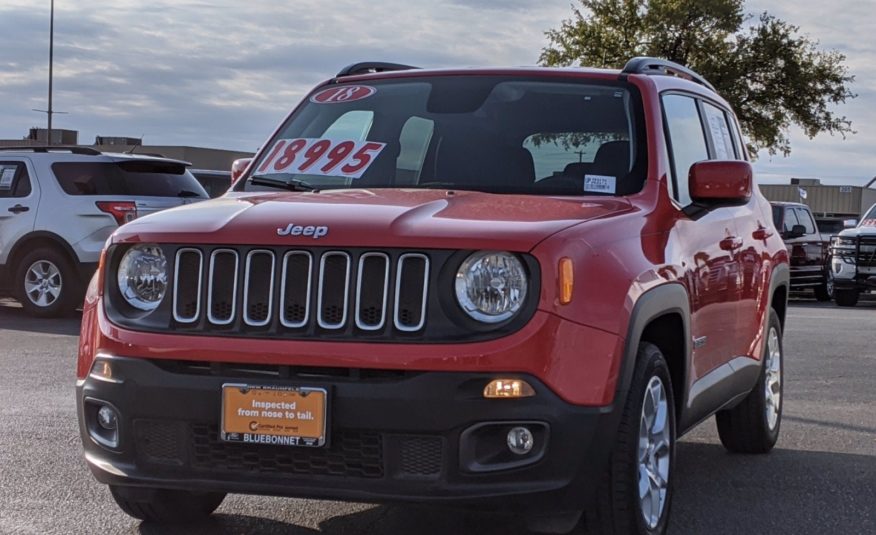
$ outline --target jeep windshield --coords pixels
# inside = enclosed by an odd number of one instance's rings
[[[546,195],[625,195],[641,191],[646,169],[642,104],[636,89],[627,83],[490,76],[438,76],[389,79],[323,86],[312,93],[281,128],[252,167],[249,179],[234,189],[246,191],[265,191],[277,187],[295,190],[353,188],[435,188]]]

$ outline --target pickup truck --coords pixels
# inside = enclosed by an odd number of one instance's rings
[[[809,207],[802,203],[779,202],[771,202],[774,223],[784,241],[790,258],[791,280],[791,292],[812,289],[818,301],[832,301],[834,292],[834,282],[829,262],[830,252],[830,240],[824,238],[819,231]]]
[[[831,247],[831,275],[837,282],[836,303],[841,306],[853,307],[857,304],[860,294],[872,291],[876,286],[876,205],[874,205],[854,228],[848,228],[834,238]]]

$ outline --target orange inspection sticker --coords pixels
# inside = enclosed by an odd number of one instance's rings
[[[222,388],[222,418],[221,437],[224,441],[257,444],[319,447],[325,444],[327,391],[321,388],[297,388],[247,385],[243,384],[225,384]]]
[[[276,142],[257,169],[257,174],[298,174],[360,178],[387,144],[369,141],[298,138],[296,139],[281,139]]]

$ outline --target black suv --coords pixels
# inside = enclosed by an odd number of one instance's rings
[[[776,227],[780,232],[788,250],[791,269],[791,291],[813,290],[817,301],[829,301],[833,298],[834,284],[829,262],[829,241],[823,238],[807,205],[799,203],[781,202],[771,202],[773,218]]]

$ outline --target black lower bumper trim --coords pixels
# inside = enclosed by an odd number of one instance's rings
[[[514,400],[487,400],[482,397],[483,386],[496,376],[477,373],[432,372],[373,379],[315,377],[295,386],[325,387],[330,394],[329,443],[320,449],[221,442],[219,435],[222,383],[241,381],[236,377],[175,373],[146,359],[111,358],[115,383],[88,377],[76,387],[81,433],[88,463],[98,480],[107,484],[294,496],[376,502],[413,501],[507,509],[563,510],[579,507],[595,488],[594,484],[606,464],[616,426],[616,413],[608,408],[579,407],[566,403],[533,377],[523,376],[537,391],[534,397]],[[120,411],[118,452],[105,449],[92,439],[82,408],[84,398],[109,402]],[[541,446],[533,449],[531,459],[503,451],[507,425],[531,425]],[[288,379],[268,378],[260,380],[247,378],[250,383],[288,386]],[[488,432],[465,432],[486,424],[499,426]]]

